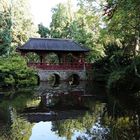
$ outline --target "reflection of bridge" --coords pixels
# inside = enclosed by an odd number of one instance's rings
[[[83,105],[82,95],[85,95],[85,84],[84,82],[80,82],[80,84],[71,86],[66,82],[64,82],[58,85],[52,85],[48,83],[44,82],[43,81],[37,89],[36,88],[35,98],[40,98],[40,102],[38,106],[36,107],[31,107],[25,108],[22,114],[25,117],[31,122],[48,121],[52,121],[68,119],[75,119],[77,118],[85,115],[88,108]]]
[[[67,119],[78,119],[76,118],[81,117],[85,115],[86,114],[86,110],[73,110],[71,111],[57,111],[53,112],[55,111],[50,111],[43,113],[31,113],[27,112],[29,113],[24,113],[24,117],[26,117],[30,122],[34,122],[47,121],[55,121]]]
[[[54,85],[54,84],[50,82],[51,83],[41,82],[40,84],[36,90],[36,94],[34,95],[39,96],[40,96],[49,94],[55,96],[55,95],[63,93],[64,94],[68,94],[74,92],[72,93],[76,92],[75,93],[79,92],[81,94],[79,95],[84,94],[85,94],[85,82],[82,82],[82,81],[77,85],[71,85],[67,82],[62,82],[58,85]]]
[[[86,90],[86,83],[81,81],[79,84],[80,85],[70,85],[66,82],[62,82],[61,84],[57,85],[52,85],[47,82],[42,82],[38,88],[36,89],[36,93],[33,95],[36,97],[34,98],[39,100],[39,104],[37,106],[25,108],[23,112],[22,111],[22,116],[26,117],[30,122],[49,121],[61,120],[68,119],[72,118],[73,119],[84,116],[89,109],[89,108],[85,103],[90,99],[94,104],[94,101],[99,100],[103,102],[107,99],[106,98],[105,95],[98,95],[92,94],[87,91]]]
[[[34,54],[30,54],[31,59],[28,58],[28,66],[35,68],[38,72],[38,75],[40,79],[40,81],[48,81],[53,75],[53,77],[57,75],[58,76],[60,81],[63,80],[69,80],[69,77],[72,77],[71,79],[76,80],[78,80],[71,76],[76,75],[77,75],[79,81],[80,80],[87,80],[92,70],[92,64],[88,64],[85,60],[85,56],[89,51],[90,50],[86,48],[72,40],[64,39],[49,39],[35,38],[31,38],[30,40],[21,47],[20,46],[17,50],[21,52],[21,54],[27,57],[27,54],[31,53],[35,53]],[[40,58],[34,62],[33,58],[35,59]]]

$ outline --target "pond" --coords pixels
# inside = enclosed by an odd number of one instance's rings
[[[125,96],[126,94],[119,96],[115,97],[107,94],[105,88],[101,84],[89,82],[81,82],[76,85],[71,85],[66,82],[61,83],[58,85],[52,85],[51,83],[47,83],[43,82],[45,83],[40,83],[40,85],[36,87],[7,90],[0,92],[0,140],[140,140],[140,105],[139,92],[134,95],[136,96]]]

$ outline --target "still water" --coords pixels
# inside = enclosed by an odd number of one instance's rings
[[[126,96],[126,94],[117,97],[111,96],[105,92],[105,88],[100,84],[83,82],[78,83],[80,84],[75,85],[71,85],[68,83],[62,83],[58,85],[53,85],[48,83],[42,83],[37,87],[23,89],[11,90],[0,92],[0,140],[140,140],[140,94],[139,92],[132,96]]]

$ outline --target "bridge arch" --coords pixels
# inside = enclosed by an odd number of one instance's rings
[[[41,81],[40,78],[39,74],[35,74],[35,76],[37,80],[37,85],[39,85]]]
[[[56,85],[60,84],[61,78],[59,74],[57,73],[53,73],[48,76],[48,81],[51,82],[52,85]]]
[[[75,73],[71,73],[73,74],[69,75],[68,80],[69,84],[72,85],[78,85],[80,81],[80,77],[79,74]]]

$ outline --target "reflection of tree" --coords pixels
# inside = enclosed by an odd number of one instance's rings
[[[15,110],[14,110],[10,113],[12,113],[12,119],[11,117],[12,121],[11,130],[10,129],[12,140],[29,140],[30,134],[31,136],[31,132],[32,126],[34,124],[31,124],[22,118],[20,116],[19,118]]]
[[[129,107],[123,106],[123,104],[119,101],[123,101],[115,98],[109,97],[109,99],[108,104],[106,104],[98,102],[90,101],[84,103],[90,108],[90,109],[92,113],[88,113],[83,117],[82,117],[75,119],[71,119],[53,122],[53,126],[52,130],[56,132],[60,137],[65,137],[69,140],[73,136],[75,132],[83,132],[77,138],[77,140],[90,140],[94,139],[105,140],[139,140],[140,136],[140,114],[139,109],[135,109]],[[138,102],[135,104],[139,105]],[[133,106],[137,106],[135,105],[133,104]],[[131,102],[128,103],[131,104]]]
[[[76,119],[72,119],[57,121],[53,122],[53,126],[52,130],[56,132],[56,134],[57,134],[61,137],[65,137],[69,140],[70,140],[72,136],[76,131],[88,133],[92,128],[93,125],[97,125],[96,124],[98,121],[101,115],[104,110],[103,111],[104,105],[105,104],[99,103],[101,102],[95,103],[92,102],[90,103],[88,104],[91,105],[91,103],[93,103],[92,105],[94,106],[94,111],[92,113],[88,112],[82,117],[80,117]]]
[[[110,108],[108,108],[108,113],[105,114],[102,119],[102,124],[106,127],[108,127],[110,132],[109,131],[108,136],[110,139],[117,140],[139,140],[140,136],[140,115],[139,108],[140,106],[137,105],[139,105],[139,101],[131,96],[132,97],[126,96],[125,97],[121,96],[116,98],[117,97],[111,97],[111,96],[108,98],[112,100],[109,100],[109,104]]]
[[[87,135],[80,136],[79,139],[82,140],[89,140],[89,138],[94,139],[94,138],[98,139],[107,140],[139,140],[140,136],[140,118],[139,109],[135,108],[136,109],[132,108],[135,106],[136,107],[139,103],[135,101],[135,105],[134,106],[134,101],[132,97],[131,96],[131,100],[125,97],[123,101],[122,99],[123,97],[116,98],[109,95],[108,100],[109,98],[108,103],[104,109],[104,111],[100,118],[99,128],[96,127],[96,129],[97,130],[92,129],[86,133]],[[129,101],[129,106],[126,106],[127,103],[126,100]],[[133,105],[130,104],[133,103]],[[97,131],[98,128],[99,131]]]
[[[10,106],[14,107],[17,111],[22,111],[25,107],[29,107],[34,105],[38,105],[40,101],[37,97],[36,99],[34,98],[33,97],[33,91],[32,89],[24,90],[26,89],[18,91],[15,95],[12,96],[14,97],[6,97],[6,99],[1,102],[0,105],[0,109],[3,110],[5,111],[3,112],[7,112],[7,110],[9,107]]]
[[[84,117],[76,119],[70,119],[63,121],[59,121],[53,122],[53,126],[52,130],[55,131],[56,131],[57,134],[61,137],[65,137],[69,140],[70,140],[72,136],[75,131],[83,131],[86,129],[84,128],[90,129],[95,122],[95,119],[93,114],[89,114],[87,113]]]
[[[9,110],[11,115],[10,119],[11,121],[0,129],[1,130],[0,133],[0,139],[3,140],[29,140],[29,138],[31,134],[32,124],[31,124],[22,118],[18,116],[15,109],[14,108],[10,108]]]
[[[140,124],[138,123],[140,116],[139,116],[135,114],[131,116],[129,115],[131,114],[127,114],[127,115],[120,117],[114,118],[106,116],[105,116],[103,121],[105,126],[109,128],[110,131],[108,135],[109,138],[115,140],[138,140],[140,137]]]
[[[35,100],[32,99],[32,95],[30,92],[30,95],[28,90],[27,94],[25,91],[23,94],[19,93],[19,95],[12,98],[12,100],[3,100],[0,104],[0,111],[1,109],[0,115],[2,115],[2,120],[3,120],[6,122],[1,126],[0,131],[0,140],[28,140],[30,135],[31,135],[31,131],[32,125],[28,122],[22,118],[18,115],[17,111],[21,111],[26,107],[38,104],[39,103],[37,99]]]

